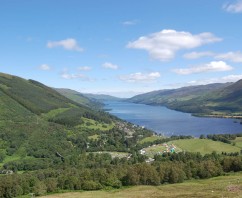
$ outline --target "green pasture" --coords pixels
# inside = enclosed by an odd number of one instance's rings
[[[147,137],[139,141],[140,144],[148,142],[154,142],[155,140],[159,140],[164,138],[160,136],[149,136],[151,137]]]
[[[236,152],[240,152],[240,148],[231,144],[223,143],[224,142],[215,141],[207,139],[179,139],[181,140],[176,140],[168,142],[168,144],[173,144],[180,148],[184,151],[195,152],[199,152],[204,155],[205,154],[211,153],[214,151],[218,153],[227,152],[227,153]]]
[[[94,120],[82,117],[83,118],[81,118],[83,122],[81,125],[75,126],[78,128],[86,128],[96,130],[107,131],[113,128],[114,127],[114,123],[110,124],[102,123],[103,122],[98,122]]]

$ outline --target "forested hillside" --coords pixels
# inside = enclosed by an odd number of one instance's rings
[[[155,91],[135,96],[127,100],[130,102],[141,103],[153,105],[163,105],[168,107],[168,108],[191,113],[199,115],[208,115],[221,116],[232,115],[237,116],[242,113],[242,80],[234,83],[216,84],[212,84],[195,86],[185,87],[177,89]]]
[[[107,150],[118,151],[127,151],[135,140],[132,135],[136,134],[136,139],[139,134],[151,135],[151,132],[132,127],[128,124],[102,111],[95,111],[89,108],[67,98],[61,95],[56,91],[40,83],[33,80],[27,80],[14,76],[0,73],[0,141],[1,145],[0,150],[0,158],[1,166],[15,171],[20,170],[33,170],[41,168],[46,168],[62,161],[64,157],[70,156],[74,152],[85,152],[89,150],[94,151]],[[32,168],[25,168],[29,166],[28,163],[32,164]],[[126,132],[122,131],[122,128],[126,128]]]

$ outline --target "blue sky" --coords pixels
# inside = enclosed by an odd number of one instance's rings
[[[187,0],[95,0],[0,0],[0,71],[28,79],[34,79],[52,87],[73,89],[85,93],[104,93],[124,97],[128,97],[136,94],[159,89],[178,88],[178,87],[221,82],[234,82],[242,78],[242,0],[205,0],[201,1]]]

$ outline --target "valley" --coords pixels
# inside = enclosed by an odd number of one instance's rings
[[[86,191],[110,189],[112,191],[95,191],[102,196],[110,196],[109,192],[116,193],[129,194],[136,189],[140,189],[139,185],[145,185],[149,193],[159,194],[161,189],[166,188],[165,184],[184,183],[194,182],[196,186],[201,180],[224,175],[242,171],[241,144],[241,133],[235,132],[226,134],[212,133],[196,134],[202,136],[194,138],[194,134],[179,133],[168,135],[159,135],[153,131],[128,119],[124,121],[120,113],[135,113],[130,117],[140,119],[142,109],[150,119],[158,118],[161,112],[158,106],[154,108],[158,111],[145,109],[154,107],[146,105],[146,108],[137,108],[137,113],[130,107],[126,109],[120,104],[128,104],[114,97],[110,103],[120,105],[122,111],[117,113],[117,117],[99,108],[103,108],[102,99],[89,98],[73,91],[63,89],[58,91],[34,80],[28,80],[7,74],[1,73],[0,80],[0,197],[27,197],[31,194],[38,196],[54,193],[69,191]],[[171,113],[173,124],[181,118],[175,114]],[[228,126],[242,126],[228,119],[221,119],[232,122]],[[71,193],[62,196],[80,196]],[[169,113],[165,113],[162,119],[166,118]],[[146,113],[150,112],[156,113],[152,116]],[[89,196],[87,192],[83,192],[83,196]],[[176,112],[181,115],[185,118],[184,113]],[[116,109],[109,105],[111,111]],[[205,118],[211,121],[214,118]],[[188,118],[193,117],[187,114]],[[142,119],[141,123],[146,123]],[[216,127],[212,127],[214,132]]]
[[[201,1],[183,0],[155,0],[149,1],[141,0],[33,0],[0,0],[0,188],[0,198],[55,198],[108,197],[153,198],[157,197],[180,198],[200,197],[213,198],[242,198],[242,35],[242,0],[205,0]]]

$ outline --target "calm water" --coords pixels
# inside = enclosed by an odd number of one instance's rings
[[[191,135],[197,137],[202,134],[207,135],[207,134],[230,133],[238,133],[242,132],[242,126],[239,122],[235,124],[234,119],[212,118],[207,118],[195,117],[188,113],[184,113],[168,109],[166,107],[158,106],[152,106],[148,105],[123,102],[105,101],[105,109],[112,109],[107,111],[120,118],[135,124],[154,130],[155,132],[163,134],[168,136],[173,135]]]

